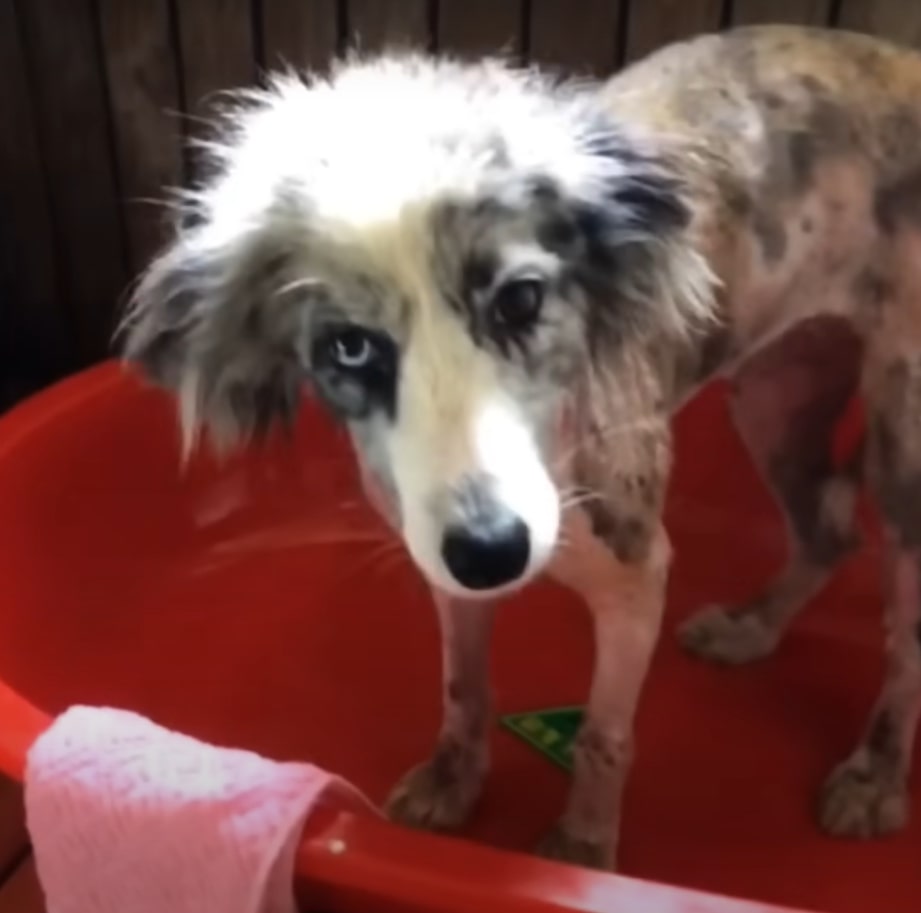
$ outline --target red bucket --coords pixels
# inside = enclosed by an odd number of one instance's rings
[[[280,760],[305,759],[341,774],[379,801],[401,773],[429,751],[439,718],[439,650],[434,615],[419,577],[362,500],[345,440],[315,408],[306,406],[294,434],[217,466],[202,455],[181,472],[172,404],[109,364],[62,383],[0,419],[0,769],[21,780],[27,751],[53,715],[73,703],[121,706],[213,743],[239,745]],[[568,777],[529,745],[496,727],[493,772],[481,806],[463,841],[437,838],[346,813],[308,823],[299,858],[299,887],[306,908],[330,911],[514,911],[590,910],[608,913],[754,913],[763,902],[833,913],[908,913],[921,897],[921,832],[917,824],[893,840],[857,845],[823,838],[812,823],[812,801],[823,776],[854,742],[878,684],[880,627],[874,549],[851,561],[770,663],[732,672],[699,665],[681,654],[669,633],[675,622],[706,599],[747,596],[781,558],[783,542],[778,520],[726,421],[719,392],[714,390],[680,417],[678,470],[667,518],[677,546],[667,633],[657,656],[638,724],[639,755],[629,789],[622,842],[622,878],[546,863],[520,852],[535,844],[561,807]],[[542,583],[507,603],[496,631],[495,681],[501,713],[580,703],[586,692],[592,650],[589,625],[571,596]]]

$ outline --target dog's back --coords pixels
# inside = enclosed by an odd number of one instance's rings
[[[896,284],[921,280],[921,193],[921,55],[863,35],[774,25],[703,37],[667,48],[634,65],[609,83],[605,97],[612,111],[624,121],[639,124],[682,158],[683,171],[691,176],[700,204],[697,216],[702,243],[725,288],[726,314],[739,353],[749,352],[810,313],[847,314],[863,333],[880,330],[880,304]]]

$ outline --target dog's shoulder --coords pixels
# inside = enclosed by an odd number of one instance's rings
[[[610,115],[624,123],[641,125],[657,145],[674,150],[673,159],[695,195],[699,228],[705,251],[728,292],[765,301],[809,273],[823,288],[838,274],[840,264],[855,263],[873,237],[891,235],[898,225],[921,225],[921,53],[857,33],[789,26],[740,28],[668,46],[631,66],[601,89]]]

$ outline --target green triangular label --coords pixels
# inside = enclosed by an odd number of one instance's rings
[[[572,771],[572,755],[575,738],[583,719],[583,709],[579,707],[563,707],[525,713],[506,715],[501,720],[502,726],[535,748],[542,754],[567,771]]]

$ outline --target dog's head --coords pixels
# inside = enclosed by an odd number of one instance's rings
[[[678,175],[649,149],[642,149],[607,118],[595,89],[556,84],[495,62],[470,65],[403,57],[346,63],[326,82],[282,76],[231,114],[213,152],[214,173],[190,198],[193,219],[143,277],[125,325],[128,356],[157,381],[177,391],[187,446],[203,425],[220,445],[257,433],[294,412],[304,380],[350,430],[359,458],[391,495],[408,550],[435,586],[471,597],[518,585],[544,566],[557,541],[562,506],[554,472],[566,399],[613,350],[644,334],[668,338],[684,332],[705,297],[703,270],[683,238],[690,217]]]

